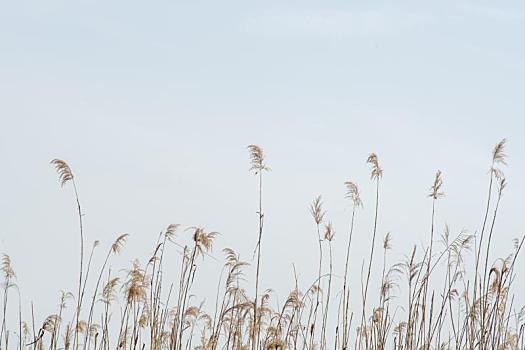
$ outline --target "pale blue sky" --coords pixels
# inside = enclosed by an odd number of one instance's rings
[[[265,181],[266,229],[264,246],[263,287],[273,286],[283,299],[292,284],[292,262],[296,262],[303,286],[310,283],[315,272],[316,234],[306,207],[317,193],[324,196],[329,217],[335,224],[337,244],[344,244],[350,205],[344,199],[343,181],[352,179],[361,185],[365,206],[359,217],[353,272],[358,275],[363,252],[369,249],[373,192],[365,162],[368,152],[377,151],[385,169],[379,236],[391,230],[394,244],[393,262],[428,237],[430,201],[425,196],[438,168],[444,171],[446,196],[438,205],[438,226],[449,223],[454,233],[464,228],[472,232],[480,227],[491,149],[503,136],[509,139],[508,187],[498,227],[497,252],[506,253],[512,245],[511,239],[524,233],[522,199],[525,188],[525,96],[525,5],[518,1],[425,2],[271,1],[260,2],[232,1],[151,2],[134,1],[2,1],[0,9],[0,183],[0,251],[11,254],[24,299],[35,300],[38,312],[53,313],[60,289],[73,289],[77,263],[77,230],[71,188],[60,189],[49,159],[65,158],[76,172],[86,216],[87,240],[99,239],[105,247],[121,232],[132,234],[125,254],[114,262],[117,270],[137,256],[144,262],[153,248],[157,232],[172,222],[206,227],[221,232],[214,255],[221,260],[221,247],[232,246],[249,260],[256,239],[256,181],[248,172],[247,144],[257,143],[264,147],[272,170]],[[201,283],[216,284],[217,268],[207,263],[200,272]],[[336,249],[336,259],[343,259],[344,250]]]

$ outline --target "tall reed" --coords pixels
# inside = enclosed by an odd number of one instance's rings
[[[258,297],[259,289],[260,271],[261,249],[261,245],[263,230],[263,225],[264,215],[262,207],[262,201],[263,171],[268,171],[269,169],[265,163],[265,157],[262,148],[257,145],[248,145],[251,165],[250,171],[253,171],[258,177],[258,190],[259,194],[258,213],[258,235],[256,248],[257,254],[255,285],[255,293],[253,310],[252,349],[254,350],[259,347],[258,340],[259,342],[260,328],[258,310]]]

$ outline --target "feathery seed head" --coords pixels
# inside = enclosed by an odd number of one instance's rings
[[[99,333],[100,325],[96,324],[91,324],[89,327],[88,333],[91,338],[95,338],[98,334]]]
[[[118,284],[120,279],[117,277],[109,280],[105,285],[102,290],[102,296],[101,300],[106,304],[110,304],[113,299],[114,301],[115,297],[115,290]]]
[[[77,332],[81,333],[85,333],[88,329],[87,328],[87,322],[84,320],[79,320],[76,327],[77,331]]]
[[[371,164],[372,168],[371,177],[371,179],[375,179],[377,180],[382,177],[383,171],[381,167],[380,166],[377,155],[375,153],[371,153],[367,159],[367,163]]]
[[[1,266],[1,270],[4,276],[4,280],[5,280],[8,285],[10,281],[17,276],[16,275],[14,269],[13,269],[10,257],[6,254],[3,254],[2,259]]]
[[[213,242],[214,238],[218,235],[218,232],[205,232],[204,228],[200,227],[190,227],[189,229],[193,230],[193,239],[197,248],[200,253],[208,252],[212,250]]]
[[[504,138],[498,143],[496,145],[493,150],[493,162],[496,163],[500,163],[506,165],[506,153],[505,155],[504,150],[506,143],[506,139]]]
[[[352,200],[355,207],[363,206],[360,196],[359,190],[356,184],[350,181],[347,181],[344,183],[347,189],[346,198],[350,198]]]
[[[381,321],[383,317],[383,309],[382,307],[378,307],[374,309],[372,320],[375,323],[377,323]]]
[[[53,314],[49,316],[48,316],[44,322],[42,326],[42,329],[50,333],[53,333],[55,330],[57,325],[60,321],[60,319],[59,315]]]
[[[112,245],[111,248],[114,254],[119,254],[122,249],[126,241],[129,234],[123,234],[117,237],[117,238]]]
[[[325,213],[322,209],[322,199],[320,195],[315,198],[310,206],[310,211],[317,225],[319,225],[323,220]]]
[[[385,236],[383,242],[383,248],[386,250],[391,249],[391,234],[389,231]]]
[[[166,229],[165,235],[168,239],[172,239],[172,238],[175,234],[177,230],[180,225],[178,224],[170,224]]]
[[[68,299],[74,299],[74,297],[72,293],[70,292],[66,292],[62,290],[60,293],[60,308],[66,308],[66,303]]]
[[[265,170],[267,171],[270,169],[266,166],[265,161],[265,157],[263,151],[263,150],[260,146],[252,144],[247,147],[249,151],[250,155],[250,160],[251,166],[250,171],[254,171],[256,175],[257,174],[261,171]]]
[[[73,180],[74,176],[71,169],[67,163],[63,160],[59,159],[55,159],[50,162],[55,168],[59,176],[59,181],[61,185],[62,186],[63,186],[68,182]]]
[[[140,268],[139,262],[136,259],[133,263],[132,268],[128,272],[128,278],[124,286],[125,291],[128,304],[134,302],[140,302],[145,300],[147,294],[148,282],[149,284],[148,277],[144,270]]]
[[[439,169],[436,173],[433,185],[431,187],[431,191],[428,196],[434,199],[437,199],[443,196],[444,196],[444,192],[440,192],[440,190],[443,184],[442,173]]]
[[[331,222],[329,222],[329,223],[325,225],[325,233],[324,238],[330,242],[332,241],[335,235],[335,231],[334,230]]]

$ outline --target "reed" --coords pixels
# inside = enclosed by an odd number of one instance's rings
[[[402,261],[392,261],[391,252],[396,237],[388,231],[381,240],[381,200],[380,193],[383,170],[375,153],[368,157],[374,189],[370,232],[361,232],[357,220],[358,212],[363,206],[359,189],[353,181],[344,182],[351,209],[347,227],[338,234],[327,216],[321,195],[314,198],[309,207],[315,226],[312,233],[318,253],[312,264],[315,271],[303,290],[294,264],[292,287],[281,306],[273,291],[261,289],[262,248],[265,217],[263,207],[263,175],[268,169],[262,147],[249,145],[250,170],[257,178],[257,231],[253,255],[254,273],[250,276],[246,272],[249,265],[235,249],[223,248],[224,264],[214,257],[212,250],[219,233],[197,226],[182,229],[179,224],[170,224],[153,238],[144,264],[137,259],[124,271],[115,268],[116,261],[130,236],[122,233],[100,254],[101,243],[95,240],[85,252],[85,239],[89,239],[90,233],[84,231],[84,217],[73,173],[66,161],[55,159],[51,163],[56,168],[61,186],[71,183],[79,222],[80,250],[79,274],[75,293],[60,290],[57,311],[39,320],[32,302],[29,306],[31,318],[26,321],[23,316],[27,306],[22,303],[11,258],[4,254],[1,263],[3,301],[0,334],[0,349],[70,349],[97,350],[124,349],[217,350],[222,349],[249,350],[299,349],[304,350],[355,349],[525,349],[525,308],[516,305],[513,289],[520,267],[519,254],[525,241],[525,236],[515,240],[511,251],[505,256],[493,258],[493,247],[497,242],[497,220],[507,183],[501,167],[506,164],[506,141],[502,140],[495,147],[489,159],[488,193],[484,205],[479,235],[461,231],[454,234],[447,225],[441,230],[436,219],[441,214],[444,180],[442,171],[436,172],[428,194],[431,202],[427,240],[423,247],[414,246]],[[350,273],[356,242],[369,242],[367,260],[363,262],[360,293],[358,279]],[[196,275],[200,273],[203,259],[220,264],[221,274],[210,285],[196,285]],[[215,290],[214,303],[207,303],[198,293],[205,288]],[[172,254],[177,258],[176,275],[169,269],[166,258]],[[18,292],[17,316],[11,315],[14,289]],[[344,256],[344,264],[338,265],[333,256],[339,252]],[[357,324],[352,325],[353,315],[358,315]]]

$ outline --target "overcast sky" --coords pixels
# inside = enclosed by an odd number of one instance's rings
[[[437,203],[437,226],[440,234],[448,222],[454,235],[464,228],[472,233],[481,228],[492,146],[507,136],[509,164],[504,170],[509,182],[496,227],[496,253],[505,254],[511,250],[513,238],[524,234],[523,197],[525,190],[525,44],[525,5],[519,1],[449,1],[429,2],[267,1],[33,1],[2,1],[0,18],[0,252],[11,255],[27,313],[30,299],[40,314],[55,313],[59,290],[74,290],[78,261],[78,230],[71,186],[61,188],[49,161],[55,157],[67,160],[75,173],[85,216],[87,241],[100,240],[104,251],[120,232],[132,235],[124,253],[113,262],[115,271],[128,266],[132,259],[146,260],[154,248],[157,234],[171,222],[220,232],[212,255],[222,263],[221,248],[232,247],[250,261],[257,235],[257,181],[249,171],[248,144],[255,143],[264,147],[271,170],[264,179],[265,231],[263,241],[262,288],[273,287],[282,300],[293,285],[292,262],[296,266],[303,289],[315,278],[317,251],[316,232],[307,207],[315,196],[322,193],[328,218],[334,223],[336,272],[341,275],[350,209],[342,182],[352,179],[361,189],[365,208],[359,211],[351,271],[358,276],[364,254],[370,249],[374,194],[366,159],[370,152],[377,152],[384,168],[378,237],[391,232],[393,239],[392,263],[398,261],[416,245],[426,244],[429,232],[431,201],[426,197],[437,168],[443,170],[446,196]],[[209,257],[198,272],[196,291],[205,295],[216,286],[220,264]],[[172,247],[173,266],[177,265],[179,251]]]

